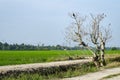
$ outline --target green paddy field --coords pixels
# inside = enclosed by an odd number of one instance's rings
[[[0,51],[0,66],[7,65],[21,64],[34,63],[49,62],[56,61],[69,60],[69,57],[72,57],[73,59],[77,59],[87,56],[92,56],[90,52],[86,50],[65,50],[67,51],[63,50],[51,50],[47,51]],[[109,56],[113,55],[117,54],[115,55],[120,55],[120,50],[113,50],[115,51],[108,50],[110,51],[106,51],[106,55],[110,55]]]

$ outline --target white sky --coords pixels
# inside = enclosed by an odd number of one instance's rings
[[[13,43],[17,43],[22,44],[20,43],[33,44],[39,44],[43,43],[46,45],[52,45],[61,44],[61,45],[65,42],[64,39],[64,34],[65,28],[69,26],[71,22],[71,19],[68,14],[72,12],[78,12],[84,15],[89,15],[89,13],[97,14],[98,13],[105,13],[107,16],[106,20],[105,18],[105,23],[107,24],[111,23],[113,25],[111,26],[112,32],[112,38],[107,45],[110,46],[120,46],[120,19],[120,10],[119,12],[120,6],[120,0],[0,0],[0,41],[4,42]]]

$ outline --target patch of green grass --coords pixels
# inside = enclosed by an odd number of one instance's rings
[[[69,58],[75,59],[79,59],[79,58],[87,56],[91,56],[92,54],[87,50],[65,50],[67,51],[61,50],[51,50],[49,51],[0,51],[0,66],[4,65],[8,65],[21,64],[34,63],[49,62],[56,61],[69,60]],[[111,57],[112,54],[112,57],[118,55],[120,55],[120,50],[109,50],[108,52],[107,50],[105,56],[110,57]]]
[[[73,59],[74,58],[80,57],[88,55],[89,57],[90,53],[88,51],[80,50],[75,50],[77,51],[72,50],[68,51],[60,50],[62,51],[58,50],[52,50],[48,51],[0,51],[0,66],[5,65],[9,65],[20,64],[35,63],[48,62],[55,61],[68,60],[69,58],[70,55]]]
[[[106,50],[105,53],[108,54],[119,54],[120,56],[120,50]]]

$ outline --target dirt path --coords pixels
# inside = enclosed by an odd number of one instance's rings
[[[114,68],[102,70],[98,72],[93,73],[89,73],[85,75],[71,78],[61,79],[64,80],[99,80],[103,78],[104,77],[115,74],[119,74],[120,72],[120,67],[116,68]],[[107,80],[120,80],[120,76],[116,76],[118,77],[114,77],[109,79],[104,79]]]
[[[116,76],[116,77],[109,78],[107,79],[102,79],[105,80],[120,80],[120,76]]]
[[[66,66],[80,64],[82,64],[93,61],[90,59],[82,59],[80,60],[75,60],[63,61],[53,62],[45,63],[41,63],[27,64],[18,65],[4,66],[0,66],[0,75],[8,74],[9,72],[9,74],[17,72],[17,73],[20,72],[34,71],[38,69],[41,70],[48,68],[52,68],[50,67],[54,68],[55,67]]]

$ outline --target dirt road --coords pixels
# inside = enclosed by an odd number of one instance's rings
[[[56,67],[65,66],[74,65],[81,64],[81,65],[85,63],[93,61],[90,59],[82,59],[80,60],[76,60],[62,61],[55,62],[41,63],[28,64],[16,65],[4,66],[0,66],[0,75],[2,75],[7,74],[5,75],[10,74],[17,72],[16,73],[22,72],[26,72],[31,71],[32,72],[39,69],[39,70],[43,70],[47,68],[48,68],[48,69],[52,67],[52,68]]]
[[[118,68],[114,68],[102,70],[98,72],[93,73],[89,73],[85,75],[71,78],[61,79],[64,80],[99,80],[103,78],[104,77],[115,74],[119,74],[120,72],[120,67],[116,67]],[[118,77],[114,77],[109,79],[104,79],[107,80],[120,80],[120,76],[116,76]]]

